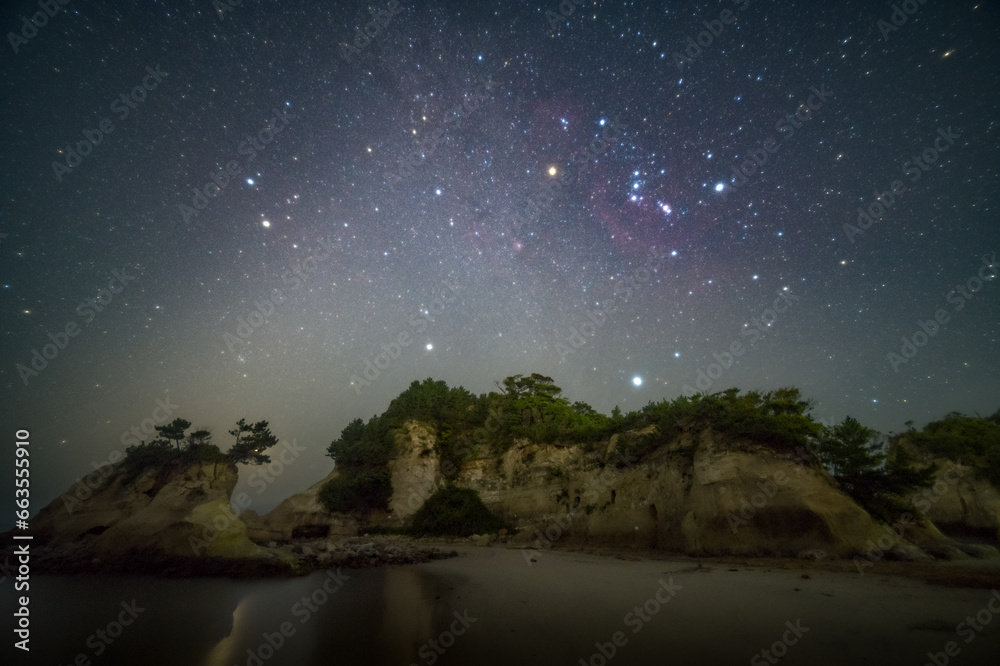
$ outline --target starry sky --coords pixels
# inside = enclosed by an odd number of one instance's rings
[[[351,419],[380,413],[412,380],[433,377],[481,394],[510,374],[540,372],[553,377],[568,396],[608,413],[695,390],[801,387],[819,418],[838,421],[849,415],[886,432],[923,424],[953,410],[988,415],[1000,407],[997,385],[1000,285],[997,280],[1000,102],[997,6],[986,2],[926,2],[909,15],[871,2],[562,2],[502,2],[365,3],[152,1],[116,6],[76,1],[32,26],[23,18],[41,11],[35,2],[6,3],[0,17],[5,36],[0,63],[3,184],[0,205],[3,431],[9,443],[19,427],[31,431],[34,511],[165,413],[209,427],[224,450],[236,419],[269,420],[274,434],[305,449],[254,501],[261,512],[328,473],[327,445]]]

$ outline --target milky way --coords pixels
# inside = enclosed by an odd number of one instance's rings
[[[7,37],[2,61],[4,181],[0,239],[2,263],[4,427],[30,429],[44,501],[169,411],[213,430],[224,449],[236,419],[268,419],[275,434],[306,446],[307,454],[268,491],[264,504],[303,487],[330,470],[325,447],[351,419],[380,413],[412,380],[433,377],[481,394],[510,374],[540,372],[553,377],[569,397],[608,413],[698,389],[801,387],[821,419],[855,418],[888,432],[957,411],[994,413],[1000,313],[996,280],[998,165],[996,7],[926,2],[901,21],[886,4],[848,3],[455,3],[309,4],[192,1],[138,4],[126,10],[75,1],[33,27],[37,3],[21,2],[0,14]]]

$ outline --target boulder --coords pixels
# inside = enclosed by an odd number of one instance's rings
[[[39,512],[32,522],[39,544],[46,547],[53,568],[71,570],[81,565],[80,559],[97,560],[128,568],[141,568],[143,561],[154,569],[174,563],[186,570],[197,569],[199,560],[212,560],[216,569],[229,560],[253,560],[281,569],[290,565],[274,553],[255,544],[248,538],[246,526],[233,512],[229,499],[237,481],[237,467],[229,462],[175,464],[145,471],[131,479],[121,466],[108,475],[100,487],[85,478]]]

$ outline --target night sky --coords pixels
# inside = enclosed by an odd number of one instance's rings
[[[412,380],[433,377],[481,394],[512,373],[551,375],[569,397],[609,413],[699,389],[799,387],[816,401],[815,416],[839,421],[847,415],[887,432],[957,411],[987,415],[999,408],[1000,285],[997,281],[1000,103],[997,5],[985,2],[904,2],[913,15],[871,2],[562,3],[504,2],[366,4],[201,0],[130,3],[124,8],[74,0],[36,29],[21,19],[41,11],[33,1],[2,9],[2,201],[0,205],[3,431],[9,443],[18,427],[32,432],[33,514],[92,466],[130,443],[128,431],[165,411],[210,428],[224,450],[236,419],[268,420],[275,434],[306,450],[250,507],[262,511],[329,472],[325,449],[351,419],[380,413]]]

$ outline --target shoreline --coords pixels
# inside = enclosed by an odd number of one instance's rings
[[[338,539],[322,539],[288,542],[269,549],[276,559],[240,558],[201,558],[173,557],[139,551],[120,554],[95,554],[81,547],[43,554],[35,568],[41,575],[77,575],[128,574],[161,578],[228,578],[248,580],[296,577],[339,567],[351,570],[417,565],[456,557],[466,558],[493,551],[520,551],[518,556],[527,571],[555,557],[590,556],[606,562],[667,563],[684,566],[686,571],[713,570],[779,571],[809,573],[814,572],[851,574],[861,581],[898,577],[921,581],[934,586],[975,589],[1000,589],[1000,559],[937,560],[932,562],[916,562],[885,559],[879,561],[844,559],[810,559],[783,557],[697,556],[658,550],[607,546],[565,545],[543,550],[508,542],[476,543],[467,538],[418,538],[396,535],[369,535]]]

